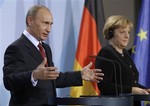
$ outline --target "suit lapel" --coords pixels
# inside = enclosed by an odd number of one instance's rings
[[[22,34],[21,38],[23,41],[25,45],[29,51],[29,52],[34,59],[39,63],[40,63],[44,60],[43,59],[40,53],[37,49],[27,37],[24,37],[26,36]]]
[[[44,43],[43,42],[43,46],[45,50],[47,58],[48,64],[50,66],[54,66],[53,62],[52,61],[52,56],[51,51],[49,47],[49,46]]]

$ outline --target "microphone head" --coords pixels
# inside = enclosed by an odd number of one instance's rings
[[[91,55],[88,57],[95,58],[98,56],[92,55]]]

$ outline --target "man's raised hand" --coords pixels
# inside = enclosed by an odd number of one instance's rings
[[[45,67],[46,63],[47,63],[47,59],[45,57],[43,61],[34,71],[33,69],[33,74],[32,72],[34,80],[52,80],[56,79],[59,75],[60,72],[54,71],[58,69],[55,67]]]
[[[81,70],[82,78],[83,80],[90,81],[94,81],[98,82],[102,80],[103,80],[103,78],[104,74],[103,74],[101,69],[90,69],[91,65],[92,67],[92,62],[91,62]]]

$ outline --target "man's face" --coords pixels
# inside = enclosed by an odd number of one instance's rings
[[[51,13],[47,10],[42,8],[42,9],[39,10],[34,19],[32,16],[31,19],[32,17],[31,21],[30,25],[31,23],[30,31],[31,35],[35,37],[37,40],[42,41],[46,40],[51,29],[51,26],[53,22],[53,19]]]

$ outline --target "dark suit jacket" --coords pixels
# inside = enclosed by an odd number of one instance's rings
[[[55,80],[39,80],[35,88],[32,84],[31,79],[31,74],[33,70],[37,68],[37,67],[43,60],[43,59],[36,47],[22,34],[22,36],[17,40],[10,45],[8,47],[4,55],[4,65],[3,69],[4,77],[3,79],[5,88],[10,91],[11,95],[11,97],[9,105],[12,106],[42,106],[43,104],[47,104],[47,101],[49,97],[56,97],[56,87],[60,87],[77,86],[82,85],[82,81],[80,72],[74,72],[60,73],[60,76]],[[54,66],[52,59],[52,55],[50,47],[47,44],[43,43],[46,53],[49,67],[50,66]]]
[[[104,95],[116,95],[116,82],[117,80],[117,85],[118,93],[122,92],[121,91],[121,81],[122,83],[122,88],[123,92],[121,93],[131,93],[132,87],[139,87],[144,88],[143,86],[138,83],[138,80],[139,74],[135,65],[130,56],[126,50],[123,50],[124,57],[113,48],[112,46],[108,45],[106,47],[102,48],[98,54],[98,56],[100,56],[108,59],[110,59],[114,61],[110,61],[102,59],[97,58],[95,64],[95,68],[99,68],[103,70],[104,74],[104,79],[99,84],[98,82],[98,86],[103,96]],[[116,69],[116,74],[115,72]],[[116,81],[115,79],[116,77]]]

